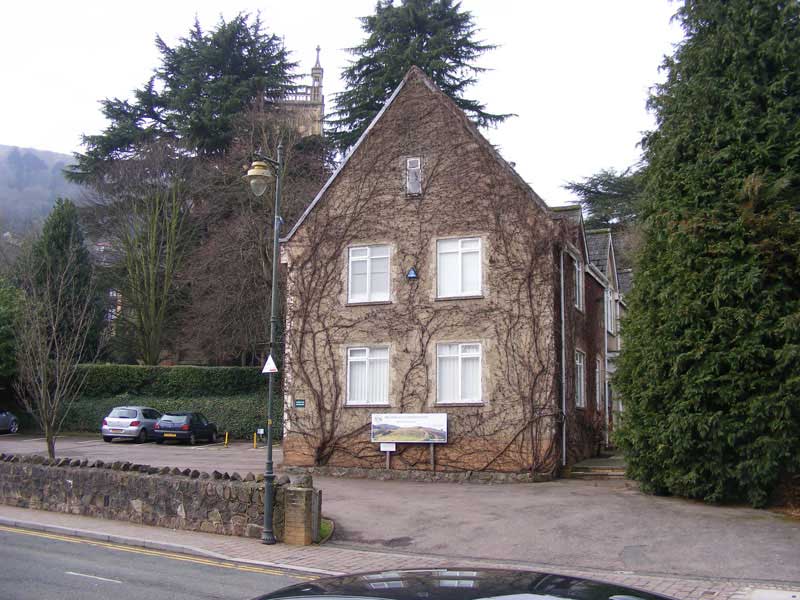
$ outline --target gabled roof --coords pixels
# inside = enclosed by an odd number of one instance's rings
[[[479,144],[493,156],[527,193],[533,202],[549,214],[550,207],[537,195],[508,162],[504,160],[494,146],[482,135],[474,124],[468,119],[463,111],[427,77],[423,71],[416,66],[412,66],[404,78],[346,156],[341,164],[321,189],[286,236],[281,238],[280,242],[288,242],[293,236],[341,173],[380,120],[391,106],[406,85],[411,81],[417,79],[434,92],[441,101],[445,102],[450,111],[458,117],[467,130],[476,140]]]
[[[584,261],[589,261],[588,250],[589,246],[586,237],[586,233],[583,224],[583,214],[580,205],[576,204],[574,205],[557,206],[549,208],[550,216],[556,220],[567,220],[572,222],[577,228],[583,238],[583,244],[586,254],[582,257]]]
[[[611,234],[610,229],[586,230],[587,250],[589,260],[600,272],[607,277],[609,276],[609,266],[608,262],[609,254],[609,247],[611,243]]]

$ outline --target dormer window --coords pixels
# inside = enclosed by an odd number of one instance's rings
[[[422,195],[421,158],[418,157],[406,158],[406,193],[409,195]]]

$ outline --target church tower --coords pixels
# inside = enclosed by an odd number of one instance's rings
[[[281,101],[282,106],[291,113],[298,132],[303,136],[322,135],[322,127],[324,116],[323,71],[320,62],[320,46],[316,46],[316,62],[311,71],[311,85],[299,85]]]

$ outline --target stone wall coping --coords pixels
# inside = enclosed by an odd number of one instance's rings
[[[9,462],[60,468],[103,469],[125,472],[137,472],[144,475],[166,475],[191,479],[212,480],[228,480],[254,484],[264,484],[264,473],[254,474],[250,472],[242,476],[237,472],[229,473],[215,470],[209,473],[187,468],[183,469],[165,466],[159,467],[122,461],[105,462],[101,460],[75,459],[64,457],[52,459],[40,455],[0,453],[0,462]],[[291,484],[294,487],[313,487],[313,481],[308,473],[299,473],[291,475],[285,474],[277,476],[275,482],[276,486]]]
[[[533,483],[551,481],[555,479],[554,475],[526,472],[518,473],[483,471],[437,471],[425,470],[385,469],[358,467],[317,466],[313,467],[292,466],[283,468],[291,477],[304,475],[315,475],[332,477],[362,479],[411,481],[420,482],[437,482],[495,484]]]

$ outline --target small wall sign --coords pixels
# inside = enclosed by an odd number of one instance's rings
[[[306,403],[305,399],[295,399],[294,402],[294,407],[297,408],[304,408]]]

